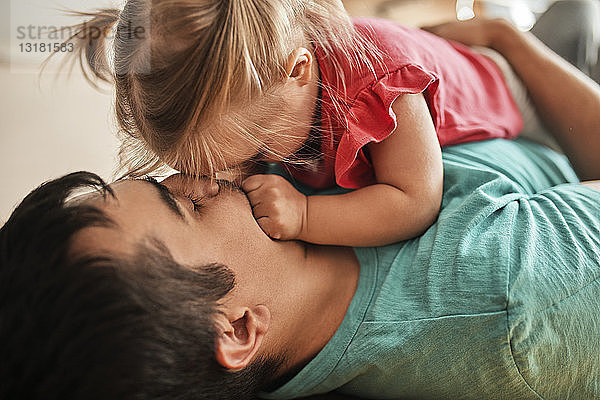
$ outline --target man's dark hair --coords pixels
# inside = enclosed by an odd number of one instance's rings
[[[260,359],[241,372],[228,372],[215,361],[214,350],[216,334],[214,322],[219,300],[234,287],[234,274],[224,266],[215,264],[193,268],[179,265],[159,242],[139,247],[134,256],[91,255],[75,257],[70,252],[70,241],[80,229],[93,226],[110,226],[114,224],[101,210],[83,203],[65,202],[74,191],[86,187],[94,188],[106,197],[114,195],[109,187],[96,175],[80,172],[44,184],[27,196],[0,230],[0,399],[36,398],[43,399],[235,399],[254,398],[256,391],[272,377],[281,362]]]

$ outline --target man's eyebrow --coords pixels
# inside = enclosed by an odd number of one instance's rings
[[[153,185],[158,191],[161,199],[169,209],[179,216],[180,218],[185,219],[184,215],[175,199],[175,197],[167,187],[155,179],[151,177],[145,177],[144,180],[149,183]]]

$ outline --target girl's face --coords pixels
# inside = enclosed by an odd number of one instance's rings
[[[233,162],[227,164],[231,166],[236,166],[251,161],[283,162],[283,161],[298,151],[306,141],[310,132],[310,126],[303,121],[301,123],[297,112],[293,117],[299,120],[295,126],[287,130],[274,133],[276,130],[267,125],[263,129],[259,128],[254,134],[263,145],[252,143],[241,143],[231,153],[237,152],[239,154],[232,154]]]
[[[299,48],[290,55],[290,61],[288,67],[288,76],[281,90],[285,103],[283,120],[294,122],[285,124],[286,128],[282,130],[274,127],[282,124],[278,122],[279,116],[262,116],[260,123],[250,118],[257,129],[251,133],[261,142],[262,146],[247,140],[243,140],[238,137],[232,140],[235,134],[221,134],[215,139],[229,167],[234,167],[255,161],[281,162],[298,151],[307,140],[311,129],[315,122],[313,121],[318,94],[319,76],[318,64],[314,60],[313,53],[304,48]]]

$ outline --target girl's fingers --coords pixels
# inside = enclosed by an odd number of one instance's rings
[[[263,195],[263,191],[258,189],[256,190],[245,193],[248,199],[252,206],[253,210],[262,203]]]
[[[254,205],[252,210],[255,218],[256,219],[268,217],[270,216],[269,209],[261,204],[259,204],[255,206]]]
[[[253,192],[261,187],[265,181],[267,175],[252,175],[244,180],[241,185],[243,190],[247,193]]]
[[[257,221],[262,230],[270,237],[274,239],[278,240],[282,238],[282,233],[274,227],[273,221],[270,218],[266,217],[262,217],[264,218],[257,219]]]

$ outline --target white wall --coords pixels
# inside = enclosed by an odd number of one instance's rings
[[[53,76],[43,76],[41,88],[36,81],[37,75],[30,73],[11,73],[5,64],[0,69],[0,87],[2,91],[0,99],[0,224],[5,221],[13,207],[32,189],[47,179],[54,178],[76,170],[88,170],[98,173],[105,178],[110,178],[115,164],[115,156],[118,145],[113,133],[115,129],[111,112],[112,95],[95,92],[78,73],[70,79],[53,83]]]
[[[112,110],[112,96],[110,92],[100,93],[87,84],[76,68],[70,78],[56,73],[52,68],[40,78],[39,73],[39,63],[46,55],[41,54],[25,57],[9,57],[9,51],[15,52],[15,27],[21,25],[63,26],[78,22],[60,15],[53,9],[66,8],[87,10],[120,2],[99,0],[63,0],[59,1],[29,0],[0,0],[0,185],[0,225],[7,219],[14,206],[31,190],[43,181],[77,170],[87,170],[98,173],[105,179],[110,178],[116,164],[116,154],[118,143],[114,134],[116,130]]]

